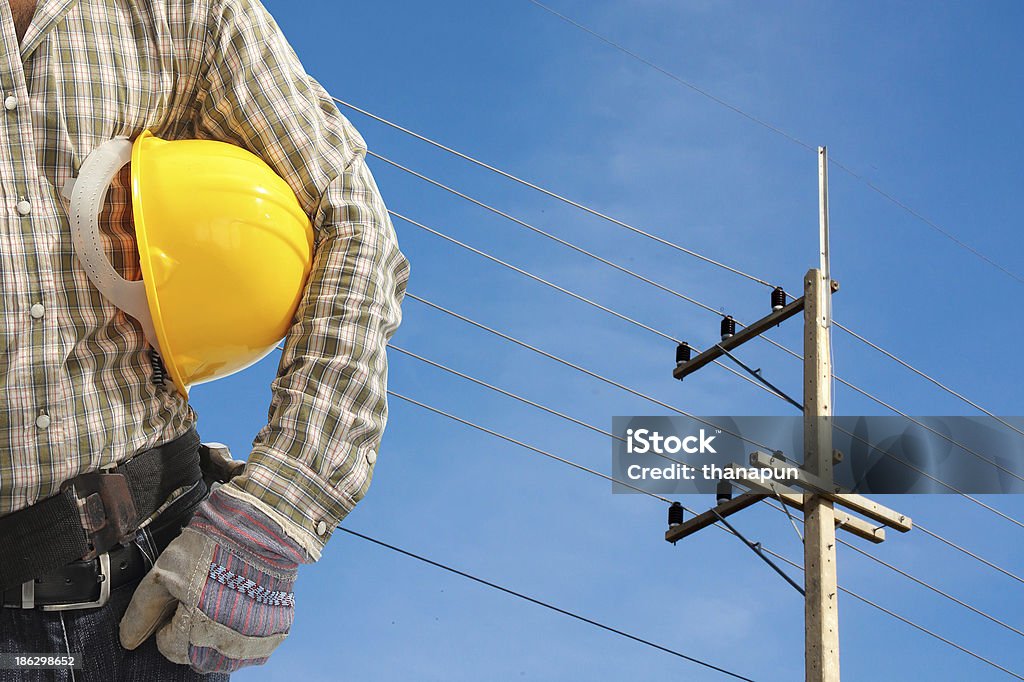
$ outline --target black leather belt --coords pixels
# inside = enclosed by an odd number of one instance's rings
[[[101,607],[107,602],[111,591],[121,586],[142,579],[159,555],[181,531],[198,505],[206,496],[208,488],[205,482],[200,481],[177,499],[150,524],[136,533],[136,538],[126,545],[121,545],[90,560],[73,561],[46,575],[0,592],[0,608],[39,608],[46,611],[58,611]]]
[[[174,441],[139,454],[111,470],[80,475],[62,486],[61,492],[32,506],[0,518],[0,590],[29,590],[24,584],[41,576],[48,576],[80,559],[86,565],[101,568],[99,557],[131,542],[141,522],[153,514],[175,490],[194,485],[202,480],[198,454],[199,436],[193,429]],[[79,509],[80,503],[84,511],[85,523]]]

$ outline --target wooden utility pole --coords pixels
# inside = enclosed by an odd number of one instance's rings
[[[804,513],[805,682],[840,682],[838,595],[836,551],[837,523],[842,530],[874,543],[885,541],[884,526],[905,533],[913,527],[911,519],[857,494],[843,493],[834,483],[833,466],[839,459],[832,442],[832,368],[831,357],[832,295],[839,287],[830,276],[829,247],[827,157],[825,147],[819,147],[819,267],[809,270],[803,280],[803,296],[787,304],[783,293],[779,302],[773,295],[773,312],[691,359],[688,345],[681,343],[673,376],[680,380],[719,358],[771,328],[803,311],[804,322],[803,461],[793,488],[777,482],[748,479],[740,483],[750,491],[722,502],[718,506],[693,518],[671,524],[664,538],[673,543],[744,509],[769,496]],[[772,469],[792,468],[793,464],[777,453],[752,452],[749,465]],[[836,504],[869,518],[873,523],[836,508]],[[741,466],[733,463],[728,468],[737,469]]]
[[[837,586],[835,518],[832,500],[810,492],[804,497],[805,629],[805,678],[807,682],[838,682],[839,676],[838,593]],[[833,456],[831,425],[831,369],[827,306],[830,284],[824,281],[819,270],[811,269],[805,277],[804,406],[804,470],[826,481],[832,481]]]
[[[819,219],[820,269],[810,269],[804,279],[804,470],[825,481],[833,481],[832,415],[831,318],[832,283],[829,274],[829,257],[827,155],[824,147],[819,147]],[[804,547],[805,581],[805,682],[839,682],[839,632],[835,521],[832,501],[814,493],[805,495],[805,528]]]

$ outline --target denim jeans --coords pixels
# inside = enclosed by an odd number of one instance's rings
[[[34,609],[0,608],[0,653],[57,655],[76,653],[82,656],[81,669],[37,670],[0,670],[0,682],[16,682],[42,680],[81,682],[186,682],[227,682],[229,674],[199,674],[188,666],[173,663],[164,658],[157,648],[154,634],[132,652],[123,648],[119,640],[119,624],[139,583],[135,581],[120,586],[111,591],[108,603],[101,608],[50,612]],[[167,517],[187,519],[208,493],[205,483],[200,482],[194,489],[181,496],[165,513]],[[146,538],[152,537],[141,531],[138,540],[148,556],[155,555],[155,549]],[[153,524],[161,522],[163,515]]]

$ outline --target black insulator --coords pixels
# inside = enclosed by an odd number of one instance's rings
[[[676,364],[678,365],[684,363],[689,362],[691,358],[691,348],[687,342],[684,341],[679,343],[676,349]]]
[[[156,350],[151,348],[149,351],[149,356],[153,374],[151,381],[155,385],[163,386],[165,383],[167,372],[165,367],[159,354]]]
[[[725,316],[721,322],[721,337],[723,341],[735,335],[736,331],[736,322],[732,316]]]
[[[773,311],[778,311],[785,307],[786,303],[786,293],[782,287],[775,287],[771,294],[771,303]]]
[[[673,502],[668,511],[668,523],[670,528],[680,525],[683,521],[683,515],[684,511],[680,502]]]
[[[729,482],[724,480],[720,480],[717,485],[716,490],[716,501],[718,505],[728,501],[732,498],[732,491],[733,485]]]

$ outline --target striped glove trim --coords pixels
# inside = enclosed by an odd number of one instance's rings
[[[293,592],[269,590],[244,577],[232,572],[222,565],[211,562],[209,573],[210,578],[234,590],[246,595],[257,603],[273,606],[294,607],[295,603]]]

